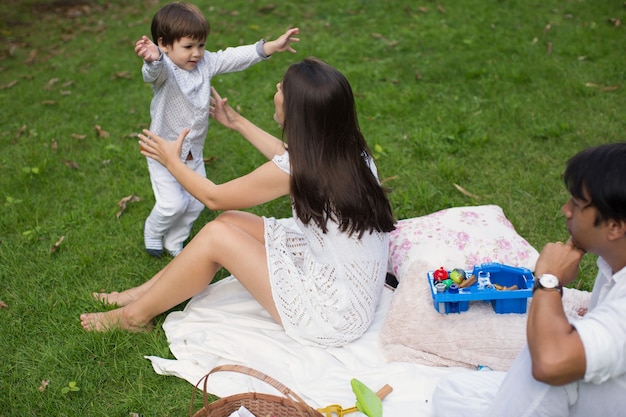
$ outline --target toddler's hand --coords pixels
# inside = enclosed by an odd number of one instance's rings
[[[268,56],[278,52],[288,51],[294,53],[297,51],[291,47],[291,42],[297,42],[301,39],[291,36],[299,34],[299,28],[293,28],[286,31],[285,33],[275,40],[266,42],[264,46],[264,51]]]
[[[142,36],[142,38],[136,42],[134,50],[140,58],[147,62],[152,62],[158,60],[160,57],[160,52],[157,46],[146,36]]]

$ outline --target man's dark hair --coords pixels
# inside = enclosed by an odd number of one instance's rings
[[[581,151],[569,160],[564,175],[564,181],[567,188],[573,197],[593,205],[597,210],[599,217],[596,221],[599,225],[601,221],[611,220],[620,221],[626,221],[626,142],[595,146]]]

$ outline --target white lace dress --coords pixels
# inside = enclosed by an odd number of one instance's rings
[[[264,218],[266,249],[271,287],[274,301],[287,334],[301,343],[322,346],[339,346],[359,338],[367,329],[371,323],[383,289],[388,261],[388,233],[366,232],[359,240],[358,235],[349,236],[339,231],[337,224],[329,221],[326,235],[314,224],[305,225],[297,219],[294,212],[295,228],[290,228],[272,218]],[[272,159],[283,171],[289,173],[289,158],[287,152]],[[374,163],[369,164],[376,176]]]

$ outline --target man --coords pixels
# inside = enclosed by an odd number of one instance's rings
[[[435,390],[433,401],[436,416],[485,416],[502,417],[525,416],[574,416],[578,417],[601,416],[626,416],[626,288],[626,142],[598,146],[584,150],[569,160],[563,179],[572,197],[562,207],[570,237],[566,243],[548,243],[541,252],[535,270],[536,281],[527,321],[527,346],[520,352],[508,372],[472,371],[453,374],[441,379]],[[588,310],[582,319],[569,323],[561,302],[562,288],[575,280],[581,258],[588,252],[598,254],[598,270]]]

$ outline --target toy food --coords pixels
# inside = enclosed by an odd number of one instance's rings
[[[448,279],[448,272],[443,266],[433,272],[433,279],[440,282],[445,280]]]
[[[455,268],[450,272],[449,277],[454,283],[459,284],[466,278],[466,271],[460,268]]]

